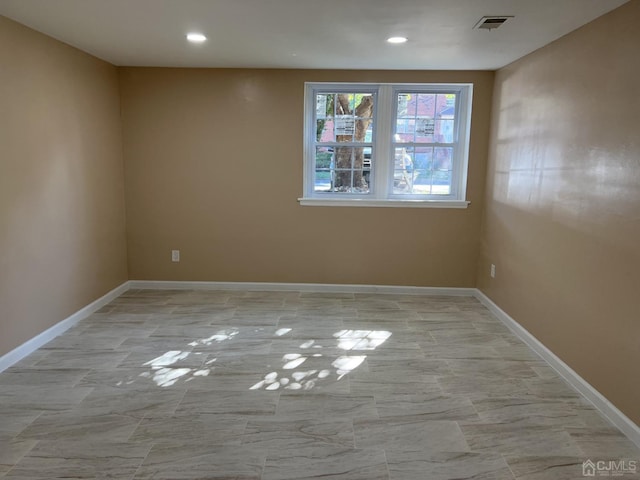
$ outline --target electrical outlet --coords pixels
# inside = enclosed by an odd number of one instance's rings
[[[496,274],[496,268],[495,264],[491,264],[490,269],[490,274],[491,278],[495,278]]]
[[[171,254],[171,258],[172,262],[179,262],[180,260],[180,251],[178,250],[172,250]]]

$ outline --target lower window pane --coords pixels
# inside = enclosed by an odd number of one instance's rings
[[[334,149],[329,147],[316,147],[315,164],[314,191],[319,192],[330,192],[332,187],[332,172],[335,167],[334,164]]]
[[[314,192],[331,192],[355,194],[368,194],[370,190],[369,185],[372,168],[372,147],[344,147],[336,145],[331,147],[316,147],[316,161],[314,183]]]
[[[433,147],[415,147],[414,163],[415,171],[414,170],[413,189],[414,194],[428,195],[432,194],[432,180],[433,158]]]
[[[404,148],[398,146],[395,150],[393,194],[430,195],[451,195],[453,149],[446,147],[410,147]]]
[[[434,148],[432,194],[439,195],[449,195],[451,192],[452,172],[453,158],[453,148]]]
[[[330,170],[323,170],[317,169],[315,172],[315,178],[314,191],[319,192],[330,192],[332,183],[332,174]]]
[[[433,173],[432,190],[432,194],[437,195],[449,195],[451,192],[452,172],[449,170],[435,170]]]
[[[353,182],[354,180],[353,176],[353,172],[350,168],[349,170],[336,169],[334,173],[334,187],[333,191],[337,192],[348,193],[353,193]]]
[[[413,194],[414,180],[414,164],[415,148],[396,148],[395,150],[393,184],[393,194]]]

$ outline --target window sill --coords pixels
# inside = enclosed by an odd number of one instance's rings
[[[390,200],[380,200],[355,198],[351,199],[347,199],[299,198],[298,200],[301,206],[329,206],[352,207],[384,207],[407,208],[441,208],[466,209],[470,203],[469,201],[455,200],[398,200],[394,199]]]

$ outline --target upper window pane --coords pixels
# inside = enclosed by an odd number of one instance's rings
[[[399,92],[396,98],[396,120],[394,136],[394,143],[453,143],[456,112],[456,93],[421,93]]]
[[[374,103],[374,96],[370,93],[361,93],[345,92],[343,93],[326,93],[316,94],[316,141],[323,143],[331,143],[354,142],[371,143],[372,139]]]

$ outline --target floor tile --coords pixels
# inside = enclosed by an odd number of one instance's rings
[[[583,452],[566,430],[557,427],[532,425],[525,428],[516,425],[496,423],[492,424],[461,425],[464,436],[471,450],[478,452],[493,452],[505,455],[527,455],[546,456],[551,455],[580,456]]]
[[[346,394],[319,394],[314,396],[300,395],[282,395],[279,401],[276,412],[278,417],[290,419],[335,419],[378,418],[378,410],[376,406],[376,401],[373,396],[362,396]]]
[[[573,389],[562,379],[556,376],[555,378],[541,378],[536,376],[536,377],[525,379],[525,383],[529,392],[542,398],[571,399],[580,399],[580,394]]]
[[[510,468],[518,480],[574,480],[588,478],[583,475],[583,462],[587,460],[585,456],[577,457],[555,456],[551,455],[542,457],[528,456],[523,456],[517,457],[507,456],[506,460]]]
[[[425,358],[431,358],[441,360],[453,359],[466,360],[502,359],[502,357],[494,348],[486,346],[468,345],[425,345],[421,345]]]
[[[76,406],[73,411],[84,416],[94,416],[116,414],[139,418],[150,415],[161,413],[165,414],[174,412],[178,405],[185,395],[185,390],[158,386],[146,389],[134,388],[104,387],[97,387]]]
[[[480,421],[480,418],[470,399],[459,396],[442,395],[412,394],[407,395],[394,393],[390,394],[375,394],[375,404],[381,418],[407,415],[418,416],[426,420]]]
[[[618,458],[623,458],[638,459],[640,468],[640,450],[626,437],[619,431],[612,427],[602,427],[598,428],[586,427],[569,427],[567,430],[571,437],[581,450],[588,457],[601,457],[613,459]]]
[[[453,421],[433,421],[421,419],[414,416],[406,416],[383,418],[379,420],[354,420],[354,429],[357,448],[378,447],[388,449],[399,449],[418,444],[431,451],[468,451],[469,449],[461,430],[457,423]]]
[[[166,349],[143,351],[133,351],[126,356],[116,367],[107,371],[112,371],[128,369],[137,371],[143,369],[150,373],[159,368],[182,368],[199,369],[204,366],[209,359],[208,354],[204,352],[195,352],[189,347],[178,347],[174,349]]]
[[[50,385],[3,385],[0,389],[0,411],[5,408],[16,407],[23,409],[38,410],[65,410],[73,407],[80,403],[94,389],[83,387],[74,387]]]
[[[126,358],[129,353],[124,351],[104,350],[93,350],[81,351],[70,349],[72,350],[51,350],[48,356],[37,362],[35,366],[54,366],[60,369],[70,368],[87,369],[110,369],[116,367]]]
[[[88,369],[55,369],[51,368],[45,369],[23,368],[21,369],[13,368],[4,372],[0,377],[0,386],[12,385],[37,386],[52,385],[74,387],[84,377],[91,371]]]
[[[211,413],[241,415],[274,415],[279,397],[279,393],[267,391],[245,391],[237,392],[199,391],[187,390],[175,413]]]
[[[208,445],[239,445],[247,423],[246,417],[222,415],[218,414],[186,413],[175,415],[154,415],[141,421],[129,439],[129,443],[156,445],[173,445],[180,446],[186,444],[195,444],[200,443]]]
[[[384,450],[378,449],[354,449],[342,447],[317,447],[315,448],[296,448],[282,451],[270,452],[267,458],[262,480],[306,480],[319,479],[348,480],[389,480]]]
[[[88,479],[121,478],[128,479],[132,477],[150,450],[150,446],[138,446],[124,443],[101,442],[90,439],[80,442],[70,442],[58,439],[50,441],[41,441],[24,456],[10,472],[6,478],[59,479]]]
[[[21,432],[41,415],[45,411],[38,409],[31,409],[18,406],[7,406],[0,403],[0,439],[5,438],[11,438],[17,435]]]
[[[508,423],[526,426],[527,425],[552,425],[564,427],[574,426],[587,426],[591,411],[574,403],[557,400],[541,400],[537,397],[527,396],[515,397],[474,399],[473,404],[481,419],[486,423]]]
[[[368,371],[373,374],[379,374],[401,376],[409,379],[427,376],[445,375],[451,373],[451,369],[449,365],[445,360],[417,358],[406,358],[408,359],[374,355],[368,355],[367,359]]]
[[[353,425],[351,420],[333,419],[328,418],[323,420],[285,420],[279,419],[249,420],[241,443],[244,445],[267,449],[285,450],[306,447],[339,446],[354,448],[354,440]]]
[[[463,479],[486,480],[513,480],[514,477],[509,467],[501,455],[472,452],[434,452],[416,447],[404,449],[390,449],[386,451],[388,466],[391,480],[456,480]]]
[[[517,361],[485,359],[479,360],[461,360],[456,359],[447,361],[451,370],[454,375],[472,375],[477,377],[492,378],[507,378],[511,379],[520,378],[537,378],[536,374],[526,363]]]
[[[134,480],[175,480],[192,479],[225,480],[235,479],[242,480],[260,480],[266,459],[266,452],[242,446],[211,446],[200,443],[194,444],[185,444],[179,447],[173,446],[154,446],[135,475]]]
[[[84,332],[78,332],[76,335],[72,334],[60,336],[56,338],[42,347],[43,350],[63,350],[86,351],[90,351],[107,349],[111,350],[116,348],[126,339],[126,335],[117,335],[117,333],[106,335],[100,334],[94,335]]]
[[[45,413],[41,415],[18,435],[16,439],[32,439],[56,441],[94,441],[123,442],[127,440],[140,422],[140,418],[119,414],[102,414],[94,415],[81,413],[75,411]]]
[[[15,467],[16,464],[38,443],[37,440],[29,439],[20,440],[12,439],[1,434],[0,435],[0,475],[5,474]]]

